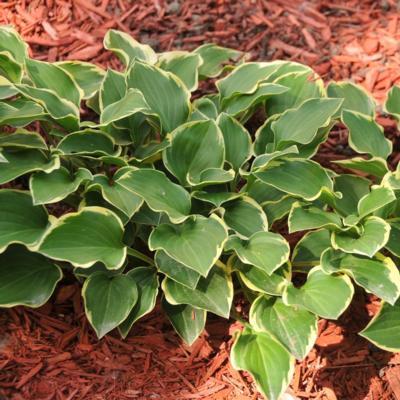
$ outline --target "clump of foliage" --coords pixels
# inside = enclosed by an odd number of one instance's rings
[[[331,82],[326,88],[311,68],[294,62],[245,62],[243,53],[211,44],[201,46],[192,52],[176,51],[158,54],[123,33],[110,30],[103,44],[117,55],[125,66],[123,73],[80,61],[42,62],[28,57],[27,46],[12,28],[0,28],[0,274],[0,307],[24,306],[39,307],[48,300],[65,273],[83,282],[82,294],[88,320],[100,338],[116,327],[124,338],[138,319],[152,310],[159,295],[164,310],[179,336],[191,344],[205,327],[207,313],[241,319],[245,328],[236,335],[230,358],[235,368],[250,371],[262,393],[270,400],[277,400],[290,382],[295,362],[304,358],[316,340],[318,318],[337,319],[350,304],[356,286],[382,299],[381,310],[360,334],[376,345],[387,350],[400,350],[400,275],[396,263],[400,254],[400,168],[391,172],[387,162],[393,147],[376,121],[375,102],[363,89],[349,82]],[[352,173],[338,174],[311,160],[336,123],[344,124],[349,130],[349,147],[359,156],[336,162]],[[276,221],[286,221],[289,232],[307,232],[292,250],[284,237],[273,228]],[[400,88],[394,87],[387,98],[386,111],[400,120]],[[216,92],[191,100],[200,80],[216,78]],[[233,305],[235,292],[250,305],[248,319],[237,314]],[[256,112],[265,116],[263,124],[250,134],[245,125]],[[292,275],[304,274],[303,285],[293,284]]]

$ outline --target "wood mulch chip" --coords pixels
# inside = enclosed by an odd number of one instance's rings
[[[290,59],[310,65],[326,80],[352,79],[372,92],[381,104],[389,87],[400,82],[400,14],[396,0],[174,0],[9,0],[0,2],[0,24],[14,24],[31,47],[33,56],[42,60],[80,59],[119,69],[119,62],[102,48],[102,39],[108,29],[113,28],[128,32],[141,42],[149,44],[158,52],[181,48],[190,50],[206,42],[213,42],[249,52],[252,60]],[[98,341],[85,319],[77,283],[64,282],[49,303],[37,310],[18,308],[0,312],[0,400],[31,400],[216,399],[255,400],[260,399],[249,375],[232,369],[228,359],[232,332],[238,327],[235,323],[211,317],[204,334],[190,347],[183,345],[158,308],[136,324],[130,336],[123,342],[115,332]],[[320,400],[400,400],[400,355],[381,351],[357,335],[377,310],[378,300],[358,293],[351,307],[338,321],[320,320],[319,336],[315,347],[304,361],[297,363],[288,398]],[[335,168],[329,161],[350,156],[346,132],[339,128],[334,131],[316,157],[324,165]],[[399,132],[391,118],[379,117],[396,149],[391,161],[393,168],[400,160]]]

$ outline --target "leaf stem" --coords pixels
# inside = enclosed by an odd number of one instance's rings
[[[151,258],[140,252],[139,251],[129,247],[127,249],[127,254],[143,261],[144,261],[152,266],[155,266],[154,260]]]

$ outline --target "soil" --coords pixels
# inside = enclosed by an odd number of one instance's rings
[[[35,58],[53,61],[60,59],[81,59],[116,68],[120,67],[118,61],[102,48],[102,39],[107,29],[114,28],[129,32],[138,40],[162,51],[181,48],[192,49],[206,42],[212,42],[250,52],[250,58],[259,60],[284,59],[296,60],[313,66],[325,80],[352,79],[372,92],[380,105],[389,87],[400,82],[400,14],[396,0],[268,0],[174,0],[170,1],[156,0],[11,0],[0,3],[0,23],[14,24],[30,45]],[[183,345],[158,308],[135,325],[129,337],[123,342],[114,331],[99,342],[85,319],[78,284],[65,280],[48,303],[37,310],[17,308],[0,312],[0,400],[31,400],[216,399],[256,400],[260,398],[250,377],[245,373],[234,371],[228,360],[232,332],[239,327],[235,322],[211,317],[202,336],[190,347]],[[289,392],[300,399],[339,400],[400,400],[400,356],[379,350],[357,334],[368,322],[378,308],[379,300],[359,292],[349,310],[337,321],[320,320],[319,336],[315,347],[304,361],[297,364]],[[332,167],[331,160],[348,157],[347,137],[344,129],[336,129],[316,157],[320,163]],[[394,167],[400,160],[400,135],[395,122],[382,114],[379,119],[394,144],[395,151],[390,161]]]

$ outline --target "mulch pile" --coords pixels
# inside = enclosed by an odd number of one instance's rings
[[[52,61],[60,59],[80,59],[119,69],[118,61],[102,48],[102,39],[107,29],[114,28],[131,33],[138,41],[150,44],[157,52],[180,48],[192,49],[206,42],[213,42],[249,52],[253,60],[290,59],[312,65],[325,80],[352,79],[372,92],[381,104],[389,87],[400,82],[400,16],[396,0],[236,0],[131,0],[10,0],[0,3],[0,24],[14,24],[29,44],[35,57]],[[38,310],[18,308],[0,313],[0,400],[29,400],[218,399],[255,400],[259,398],[250,377],[231,368],[228,359],[232,332],[238,325],[219,319],[210,319],[205,332],[191,347],[183,345],[158,308],[136,324],[130,336],[123,342],[114,332],[98,342],[85,318],[77,285],[65,281],[50,302]],[[303,362],[297,364],[290,392],[300,399],[335,400],[400,400],[400,356],[379,350],[357,335],[377,310],[378,300],[358,293],[349,310],[337,321],[320,320],[318,341],[315,348]],[[334,132],[318,156],[321,163],[344,157],[341,151],[346,149],[346,133],[340,129]],[[400,151],[399,134],[392,120],[380,116],[380,121]],[[400,158],[399,153],[390,160],[395,166]]]

